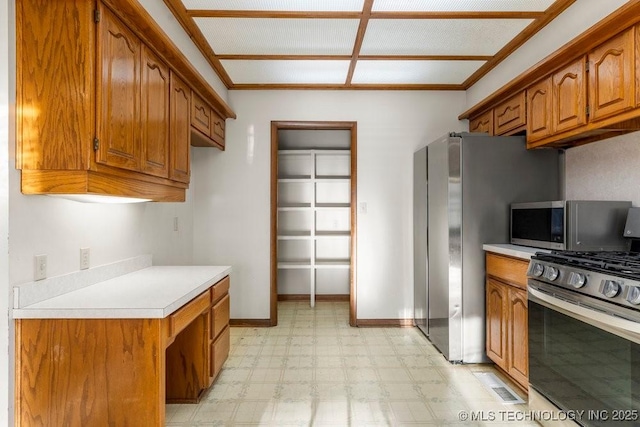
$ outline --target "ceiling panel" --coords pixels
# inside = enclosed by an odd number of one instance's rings
[[[259,84],[263,83],[270,84],[343,84],[346,80],[350,62],[346,60],[221,60],[222,64],[235,84]]]
[[[253,19],[241,18],[194,18],[197,25],[216,54],[305,55],[351,55],[353,51],[359,20],[355,19],[289,19],[257,18]]]
[[[258,10],[263,11],[353,11],[362,11],[364,0],[262,0],[183,0],[183,3],[187,9],[212,10],[250,10],[254,11]]]
[[[207,59],[228,89],[253,89],[259,87],[295,88],[301,86],[355,88],[364,85],[382,89],[437,89],[466,90],[577,0],[164,0]]]
[[[414,19],[373,19],[369,22],[360,53],[362,55],[493,55],[533,21],[529,19],[428,19],[424,20]]]
[[[485,63],[485,61],[457,61],[405,60],[401,61],[385,60],[359,60],[356,66],[352,81],[355,84],[460,84]]]
[[[462,12],[493,11],[513,12],[528,11],[544,11],[553,4],[555,0],[374,0],[372,11],[400,11],[423,12],[445,12],[449,11]]]

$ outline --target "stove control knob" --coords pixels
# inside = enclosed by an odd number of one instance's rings
[[[619,282],[612,280],[604,280],[601,292],[606,296],[610,298],[612,298],[618,295],[621,287]]]
[[[640,303],[640,287],[634,286],[632,286],[628,288],[628,292],[626,298],[627,301],[635,305],[639,305]]]
[[[531,272],[534,277],[541,277],[544,271],[544,267],[542,264],[538,263],[534,263],[532,267]]]
[[[559,274],[559,270],[554,267],[548,266],[544,268],[544,277],[549,280],[552,281],[556,280]]]
[[[586,277],[584,274],[576,272],[571,272],[569,275],[568,280],[568,284],[572,286],[577,289],[583,287],[586,283]]]

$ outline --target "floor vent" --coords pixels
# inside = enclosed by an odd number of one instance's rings
[[[486,388],[490,390],[502,403],[509,404],[518,404],[525,402],[508,386],[494,374],[489,372],[474,372],[474,374]]]

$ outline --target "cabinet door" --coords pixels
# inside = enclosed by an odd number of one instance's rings
[[[97,127],[100,144],[96,154],[96,161],[102,164],[130,170],[141,170],[140,117],[140,88],[141,42],[123,23],[104,6],[101,6],[101,19],[99,25],[98,52],[98,108]]]
[[[199,130],[206,135],[209,136],[211,132],[211,126],[212,122],[211,111],[208,105],[194,92],[192,92],[192,117],[191,125],[195,128]]]
[[[508,367],[507,372],[519,383],[526,388],[528,385],[528,319],[527,296],[526,292],[522,290],[510,287],[509,290],[508,342]]]
[[[584,57],[581,58],[553,74],[552,78],[553,84],[553,124],[554,132],[560,132],[570,130],[586,124],[587,91],[585,73],[586,69],[585,65],[586,61]]]
[[[490,110],[477,117],[470,120],[469,127],[469,132],[476,132],[489,133],[489,135],[493,135],[494,133],[493,110]]]
[[[589,53],[589,91],[590,121],[597,121],[631,108],[635,105],[635,82],[634,69],[635,65],[634,50],[634,27],[628,30],[604,43]]]
[[[549,77],[528,88],[527,91],[527,142],[532,142],[550,136],[552,132],[552,95],[551,87],[552,85],[551,78]]]
[[[169,69],[150,49],[143,45],[142,52],[141,114],[142,168],[143,172],[162,177],[168,177],[169,167],[169,96],[170,92]]]
[[[522,92],[495,107],[494,110],[494,126],[496,135],[502,135],[520,127],[525,125],[526,121],[526,115],[525,108],[526,98],[525,93],[523,90]]]
[[[224,150],[225,142],[225,120],[212,110],[212,121],[211,136],[212,140],[218,144]]]
[[[190,137],[191,133],[190,128],[190,89],[181,79],[171,72],[170,117],[170,160],[171,158],[170,178],[176,181],[188,183],[190,178]]]
[[[508,307],[507,303],[508,293],[507,286],[489,278],[486,282],[486,349],[488,357],[496,363],[501,369],[507,370],[507,323]]]
[[[635,78],[636,90],[636,106],[640,108],[640,24],[635,26],[635,32],[636,37],[635,42],[635,46],[636,50],[635,55],[635,72],[636,80]]]

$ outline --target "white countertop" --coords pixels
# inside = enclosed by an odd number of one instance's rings
[[[517,245],[507,244],[483,244],[483,250],[496,253],[514,257],[528,260],[537,252],[543,252],[548,253],[552,251],[545,249]]]
[[[232,268],[228,266],[153,266],[106,280],[22,307],[13,309],[14,319],[39,318],[164,318],[229,274]]]

